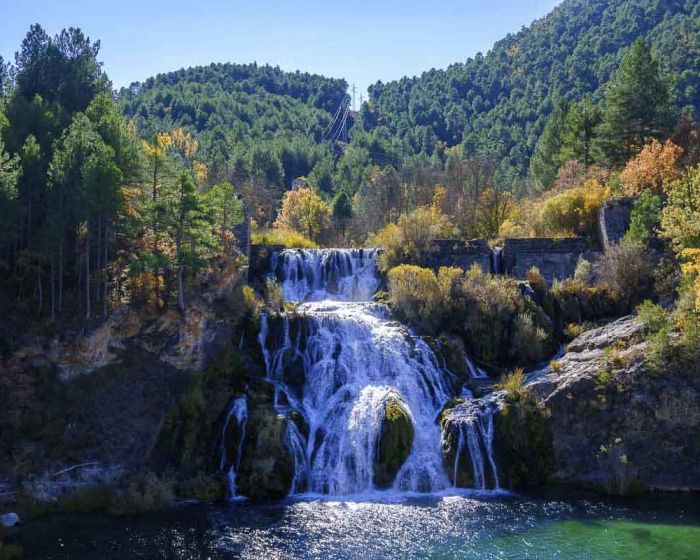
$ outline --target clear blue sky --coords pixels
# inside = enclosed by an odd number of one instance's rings
[[[377,80],[387,81],[465,60],[480,51],[487,52],[495,41],[548,13],[560,0],[436,0],[237,0],[0,0],[0,54],[7,60],[14,60],[14,54],[31,24],[38,22],[52,35],[64,27],[79,26],[89,36],[102,42],[101,56],[106,70],[117,88],[162,72],[211,62],[268,63],[290,70],[302,70],[345,79],[358,87],[358,94]]]

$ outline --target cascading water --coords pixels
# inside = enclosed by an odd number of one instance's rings
[[[460,467],[463,461],[470,461],[471,472],[473,476],[473,487],[479,489],[493,489],[498,490],[500,488],[497,468],[493,453],[494,422],[493,417],[499,407],[498,401],[494,399],[478,400],[469,399],[455,406],[446,413],[444,420],[445,424],[453,427],[456,438],[456,447],[452,469],[452,481],[454,486],[458,485]],[[444,430],[443,435],[443,446],[448,448],[450,444],[446,440],[448,436],[448,430]]]
[[[228,489],[228,495],[229,499],[235,498],[237,489],[236,482],[236,475],[239,469],[242,453],[243,444],[245,437],[245,431],[248,415],[247,400],[245,395],[241,395],[233,400],[229,408],[222,430],[222,434],[220,452],[220,463],[219,470],[226,474]],[[229,457],[226,446],[227,434],[232,419],[236,422],[236,428],[238,432],[237,440],[238,442],[235,457]]]
[[[295,250],[286,250],[272,256],[272,270],[280,277],[286,301],[299,302],[330,300],[357,301],[370,301],[380,282],[376,273],[376,263],[377,249],[328,249],[314,250],[299,249]]]
[[[288,418],[285,441],[295,463],[291,493],[308,492],[336,495],[365,493],[376,489],[375,465],[388,407],[405,412],[406,422],[410,423],[410,450],[393,478],[393,490],[405,492],[435,492],[452,486],[443,461],[438,416],[454,393],[454,376],[439,364],[436,356],[426,342],[392,319],[387,307],[370,301],[379,284],[376,262],[377,251],[370,249],[330,249],[326,250],[286,250],[273,257],[272,265],[287,300],[299,303],[293,315],[283,314],[261,318],[259,339],[269,379],[275,386],[275,405],[278,413]],[[480,429],[483,445],[489,445],[494,431],[490,413]],[[493,460],[490,450],[479,454]]]

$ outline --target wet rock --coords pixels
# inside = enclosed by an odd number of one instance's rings
[[[253,500],[281,499],[287,495],[291,487],[294,469],[294,464],[285,442],[288,419],[278,414],[272,405],[259,405],[254,407],[248,419],[239,472],[237,477],[238,493]]]
[[[382,489],[390,487],[393,483],[399,470],[406,460],[412,448],[414,436],[414,428],[410,417],[404,406],[397,397],[388,397],[384,404],[384,411],[374,459],[374,485],[378,488]]]
[[[513,489],[542,485],[546,482],[551,471],[553,458],[552,438],[549,413],[543,404],[527,392],[516,395],[506,395],[494,419],[495,431],[493,442],[501,487]]]
[[[12,527],[16,525],[20,522],[19,516],[15,513],[11,512],[0,515],[0,525],[6,528]]]

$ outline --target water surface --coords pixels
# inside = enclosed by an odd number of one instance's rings
[[[610,501],[587,495],[525,497],[513,495],[474,493],[455,496],[394,498],[386,494],[377,499],[333,500],[309,497],[260,506],[238,503],[222,505],[184,505],[163,514],[132,518],[54,515],[32,520],[23,526],[18,536],[28,559],[116,559],[141,558],[207,559],[397,559],[401,558],[468,559],[574,559],[695,560],[700,558],[700,504],[697,497],[658,497],[641,501]]]

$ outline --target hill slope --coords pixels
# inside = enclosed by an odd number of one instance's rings
[[[575,100],[590,92],[596,102],[601,100],[606,83],[631,44],[640,36],[649,42],[667,74],[675,79],[676,107],[700,114],[700,4],[694,0],[566,0],[547,16],[496,43],[491,51],[442,70],[430,70],[421,76],[373,85],[353,133],[353,145],[362,149],[341,160],[335,183],[358,189],[344,180],[348,166],[355,167],[353,183],[361,180],[363,170],[371,163],[400,165],[405,158],[417,154],[441,156],[445,148],[463,143],[467,152],[484,152],[501,160],[501,177],[511,179],[527,175],[530,158],[556,98]],[[272,183],[289,185],[296,176],[308,174],[316,164],[328,176],[331,152],[318,145],[322,130],[348,87],[345,82],[308,74],[286,73],[270,66],[214,64],[157,76],[120,93],[125,115],[135,117],[143,135],[165,128],[182,125],[198,133],[205,156],[215,170],[245,170],[255,166],[254,159],[281,160],[283,180],[275,169],[265,171]]]
[[[450,146],[464,141],[469,149],[487,151],[503,158],[520,176],[526,173],[530,156],[556,96],[571,100],[593,92],[595,101],[600,99],[603,87],[619,63],[624,52],[640,35],[648,41],[669,75],[676,77],[677,106],[691,108],[697,113],[700,108],[700,4],[691,0],[567,0],[549,14],[521,31],[498,42],[490,52],[444,70],[431,70],[416,78],[407,78],[385,84],[378,82],[370,88],[370,99],[364,110],[364,127],[370,131],[386,125],[390,133],[406,139],[414,151],[431,153],[442,141]]]
[[[182,126],[197,134],[201,155],[210,165],[215,173],[237,172],[263,175],[267,182],[281,186],[283,182],[288,185],[296,176],[308,174],[312,167],[328,154],[319,145],[323,129],[331,120],[347,89],[346,81],[298,72],[288,73],[270,66],[227,64],[213,64],[158,75],[141,83],[136,83],[118,92],[125,116],[134,119],[140,134],[146,138],[159,131]]]

